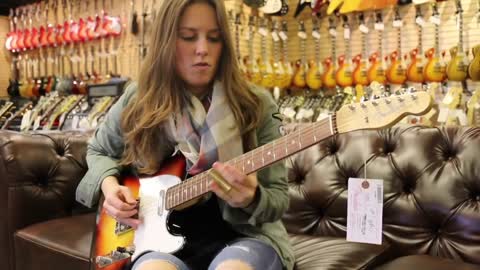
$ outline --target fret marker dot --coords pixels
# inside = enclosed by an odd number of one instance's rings
[[[266,154],[271,155],[271,152],[270,151]]]
[[[246,163],[249,164],[250,164],[250,160]]]

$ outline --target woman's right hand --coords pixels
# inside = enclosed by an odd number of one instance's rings
[[[128,187],[120,185],[116,177],[112,176],[108,176],[103,180],[101,188],[105,198],[103,205],[103,207],[106,211],[107,214],[111,216],[119,222],[130,226],[134,229],[136,229],[140,223],[140,220],[132,217],[138,213],[137,201],[136,201]]]

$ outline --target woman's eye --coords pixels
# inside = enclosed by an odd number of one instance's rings
[[[218,37],[208,37],[208,39],[212,42],[220,42],[222,40],[220,36],[216,36]]]
[[[195,40],[195,36],[181,36],[182,39],[188,41],[194,41]]]

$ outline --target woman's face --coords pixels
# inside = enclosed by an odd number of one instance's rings
[[[222,36],[218,26],[215,9],[206,3],[196,3],[188,6],[184,11],[181,18],[176,43],[176,72],[185,83],[190,91],[194,94],[200,94],[206,91],[215,76],[222,50]]]

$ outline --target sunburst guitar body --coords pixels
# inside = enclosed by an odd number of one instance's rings
[[[294,73],[293,82],[293,86],[299,88],[305,88],[306,86],[306,77],[307,69],[300,59],[296,63],[296,69]]]
[[[335,68],[334,61],[333,63],[332,58],[328,57],[323,61],[324,67],[324,72],[322,75],[322,82],[324,87],[331,89],[336,87],[336,83],[335,74],[336,73]]]
[[[336,73],[335,76],[336,81],[339,86],[343,87],[352,86],[353,84],[353,79],[350,61],[350,59],[346,59],[344,55],[341,55],[338,60],[339,68]]]
[[[309,62],[309,66],[308,71],[306,77],[306,82],[308,86],[311,90],[319,90],[322,86],[322,78],[323,68],[321,64],[318,64],[313,60]]]
[[[395,84],[404,84],[407,78],[406,74],[406,70],[403,62],[397,51],[394,51],[390,56],[390,60],[391,62],[386,74],[387,79],[390,83]]]
[[[382,56],[379,56],[378,52],[374,52],[369,58],[370,63],[370,67],[367,73],[368,80],[371,82],[377,82],[381,84],[385,84],[387,80],[386,76],[386,72],[385,63],[381,57]]]
[[[473,58],[468,67],[468,74],[470,78],[474,81],[480,81],[480,45],[476,45],[472,50]]]
[[[361,54],[358,54],[353,60],[356,65],[356,66],[353,73],[353,84],[356,85],[361,85],[365,86],[369,84],[370,82],[368,78],[367,71],[367,65],[365,60],[363,59]]]
[[[428,62],[425,66],[424,73],[424,77],[426,81],[431,82],[443,82],[446,78],[446,67],[444,63],[442,58],[437,54],[436,55],[435,50],[436,49],[432,48],[426,52],[426,57],[428,58]]]
[[[407,69],[407,77],[408,81],[413,82],[420,83],[424,82],[424,74],[423,76],[424,62],[423,55],[422,55],[418,53],[419,51],[417,47],[410,52],[410,57],[411,61],[408,66]]]

